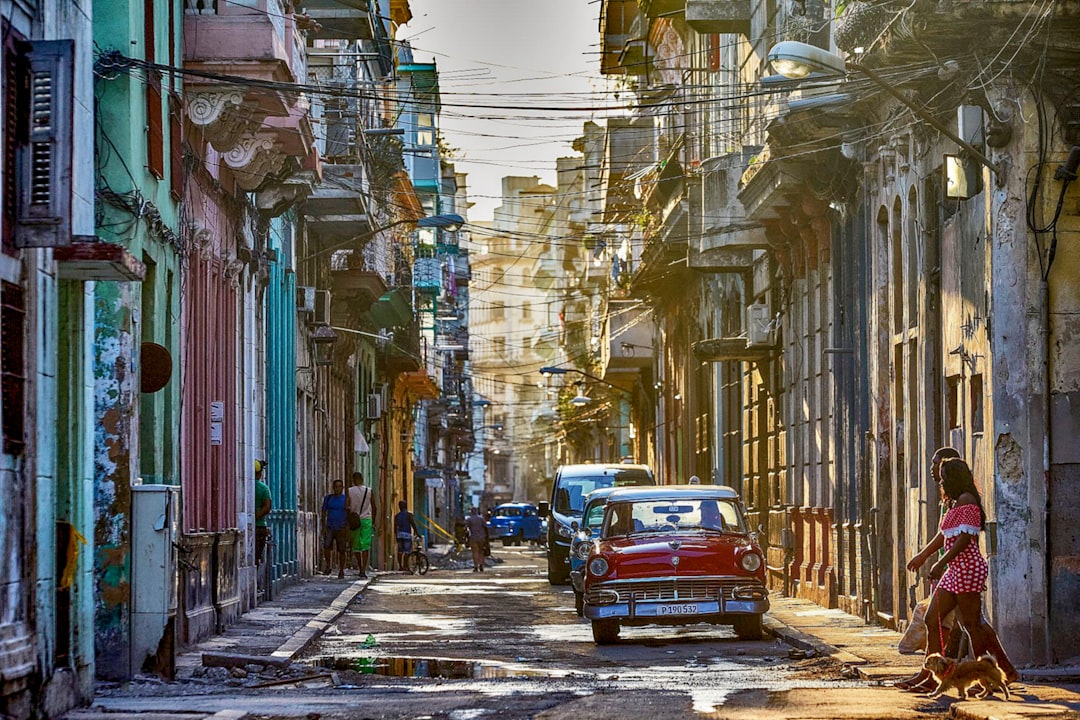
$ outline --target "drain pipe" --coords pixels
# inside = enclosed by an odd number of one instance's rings
[[[1040,320],[1041,342],[1039,346],[1042,356],[1038,366],[1042,368],[1043,400],[1042,415],[1043,427],[1042,458],[1043,480],[1045,496],[1044,505],[1044,529],[1045,599],[1043,637],[1044,641],[1044,662],[1048,664],[1052,662],[1051,631],[1050,624],[1052,608],[1052,572],[1053,556],[1051,544],[1051,504],[1052,506],[1050,475],[1051,450],[1050,431],[1051,413],[1050,409],[1051,387],[1050,367],[1049,363],[1050,346],[1049,293],[1047,280],[1044,276],[1040,284],[1041,301],[1040,306]]]

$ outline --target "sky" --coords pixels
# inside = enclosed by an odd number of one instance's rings
[[[596,93],[604,87],[599,71],[597,14],[601,3],[591,0],[410,0],[413,19],[399,30],[398,38],[411,42],[416,62],[437,62],[443,103],[440,127],[449,146],[457,149],[454,161],[458,172],[466,172],[469,196],[474,205],[469,211],[469,221],[490,220],[501,190],[501,177],[510,175],[535,176],[552,185],[555,181],[555,158],[575,155],[570,143],[581,134],[582,124],[593,116],[586,109],[601,104]],[[457,102],[479,107],[452,107]],[[492,105],[514,106],[509,110]]]

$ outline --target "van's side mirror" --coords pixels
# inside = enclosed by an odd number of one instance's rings
[[[550,509],[549,503],[546,501],[542,501],[538,503],[538,515],[541,517],[548,517]]]

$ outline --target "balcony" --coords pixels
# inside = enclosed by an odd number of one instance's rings
[[[411,321],[405,326],[394,331],[392,342],[385,344],[385,367],[389,373],[415,373],[419,370],[426,378],[426,353],[422,353],[421,346],[419,327],[415,321]],[[438,388],[429,377],[427,379],[434,388],[437,396]]]
[[[692,236],[688,253],[689,267],[708,272],[740,272],[751,268],[757,251],[768,247],[763,225],[747,219],[743,205],[738,199],[739,180],[747,167],[761,149],[757,147],[746,147],[742,153],[733,153],[708,159],[701,164],[699,188],[691,199],[696,213],[701,219],[701,232]]]
[[[752,13],[750,0],[685,0],[685,20],[692,29],[701,34],[725,33],[749,36],[751,32],[751,21]]]
[[[366,204],[363,198],[365,172],[363,166],[356,164],[324,164],[323,169],[323,181],[307,199],[305,210],[308,226],[323,242],[332,243],[339,242],[367,233],[370,227]]]
[[[638,19],[640,12],[637,0],[604,0],[601,5],[600,18],[601,44],[601,63],[600,70],[602,74],[627,74],[627,69],[618,62],[627,43],[632,39],[631,28]]]
[[[376,302],[386,294],[388,290],[386,283],[378,273],[357,268],[345,267],[340,269],[336,268],[332,269],[332,297],[336,300],[340,299],[352,303],[359,311],[370,310]]]
[[[642,14],[650,18],[655,18],[682,13],[686,8],[687,0],[637,0]]]
[[[609,302],[608,325],[606,335],[608,343],[607,363],[605,369],[605,379],[611,380],[611,376],[627,370],[636,370],[651,366],[653,360],[651,327],[650,323],[643,321],[646,311],[635,301],[614,300]]]
[[[230,85],[192,74],[185,78],[185,96],[188,118],[212,147],[220,153],[239,187],[249,191],[260,187],[268,176],[282,171],[289,157],[298,158],[302,166],[312,152],[314,137],[308,118],[308,108],[295,91],[241,83]],[[228,75],[262,83],[297,84],[306,81],[306,33],[281,0],[252,0],[251,6],[205,0],[185,0],[183,57],[185,70],[214,75]]]
[[[379,328],[406,327],[413,318],[413,309],[405,291],[399,287],[384,293],[369,307],[369,314],[374,324]]]
[[[302,0],[298,5],[303,12],[321,27],[312,35],[319,39],[370,40],[375,38],[372,14],[367,0]]]
[[[416,258],[413,265],[413,286],[417,292],[427,294],[439,294],[442,289],[442,275],[443,261],[439,258]]]

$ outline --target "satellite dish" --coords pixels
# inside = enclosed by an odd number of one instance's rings
[[[172,360],[169,351],[160,344],[145,342],[141,344],[141,371],[140,388],[142,393],[154,393],[162,389],[170,381],[172,370]]]

